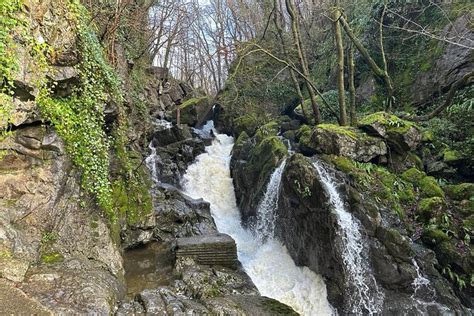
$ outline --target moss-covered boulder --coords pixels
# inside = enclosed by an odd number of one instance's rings
[[[435,178],[431,176],[428,176],[423,172],[414,167],[407,170],[401,175],[402,179],[411,183],[419,188],[423,197],[439,197],[444,198],[445,196],[444,192],[438,184]]]
[[[251,113],[234,119],[233,124],[234,135],[237,137],[241,134],[240,133],[245,131],[249,136],[253,136],[255,133],[257,129],[261,124],[262,123],[255,114]]]
[[[465,200],[474,199],[474,183],[460,183],[462,184],[454,185],[445,185],[444,189],[446,193],[451,199],[461,201],[461,200]]]
[[[359,127],[370,134],[376,136],[386,139],[392,149],[399,153],[404,153],[408,151],[413,150],[421,143],[423,136],[422,132],[414,123],[401,119],[394,115],[389,114],[385,112],[378,112],[359,119]]]
[[[418,184],[422,194],[422,196],[427,197],[439,197],[444,198],[444,193],[440,186],[437,183],[435,178],[430,176],[426,176]]]
[[[420,216],[419,217],[425,221],[428,221],[438,215],[443,211],[446,209],[446,204],[444,200],[440,197],[430,197],[432,198],[427,198],[421,199],[418,205],[416,213]]]
[[[202,124],[207,120],[211,118],[212,114],[212,108],[213,104],[211,99],[206,96],[201,97],[194,97],[187,100],[183,102],[180,106],[180,121],[182,124],[186,124],[193,127],[198,126]]]
[[[300,138],[300,144],[301,146],[317,153],[350,157],[356,161],[367,162],[377,157],[387,154],[387,148],[383,140],[379,138],[369,136],[355,128],[351,127],[346,127],[330,124],[321,124],[312,129],[311,134],[305,129]]]
[[[260,135],[253,138],[248,137],[247,132],[242,132],[236,142],[231,162],[231,170],[238,204],[242,213],[243,220],[245,221],[255,215],[258,203],[265,189],[265,187],[273,171],[287,154],[288,152],[286,147],[278,136],[272,135],[266,137],[257,142],[254,139],[263,137],[263,129],[258,132]],[[273,123],[268,125],[265,129],[272,130]]]

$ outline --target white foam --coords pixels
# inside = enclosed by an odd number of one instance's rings
[[[240,220],[240,215],[236,202],[233,184],[230,174],[230,156],[233,145],[233,138],[225,135],[218,134],[212,144],[206,148],[206,153],[197,157],[196,162],[189,167],[183,179],[183,186],[186,193],[195,198],[202,198],[211,203],[211,211],[219,231],[230,235],[236,240],[239,258],[245,270],[249,275],[262,295],[273,298],[290,306],[301,315],[329,315],[333,313],[327,299],[326,287],[321,277],[305,267],[297,267],[286,249],[280,242],[270,238],[265,241],[254,237],[252,233],[242,227]]]

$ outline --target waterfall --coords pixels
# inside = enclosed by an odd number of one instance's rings
[[[146,167],[150,170],[153,183],[159,183],[157,167],[156,169],[156,163],[158,158],[157,154],[156,156],[157,151],[156,147],[153,145],[153,141],[152,140],[149,144],[148,148],[150,149],[150,155],[146,157],[145,161]],[[158,129],[164,130],[165,129],[169,129],[172,127],[172,123],[168,121],[160,119],[155,120],[151,123]]]
[[[415,259],[411,259],[416,271],[417,277],[412,281],[413,293],[411,296],[414,302],[414,306],[418,315],[429,315],[429,308],[432,307],[436,308],[442,315],[455,315],[449,309],[449,308],[435,301],[436,297],[436,293],[435,289],[431,285],[430,280],[423,275],[422,272]],[[420,297],[424,297],[431,301],[427,301]]]
[[[256,223],[254,228],[258,238],[262,240],[274,237],[275,223],[275,211],[277,207],[280,187],[282,175],[284,169],[286,165],[286,158],[275,170],[271,176],[264,195],[258,206],[257,213],[257,218]]]
[[[253,233],[241,227],[240,214],[237,206],[232,179],[230,175],[230,161],[234,138],[218,133],[211,146],[206,147],[206,152],[197,157],[196,161],[188,169],[182,180],[183,187],[186,193],[195,198],[202,198],[211,203],[211,211],[219,231],[231,235],[235,240],[237,244],[239,260],[250,277],[262,295],[273,298],[290,306],[296,311],[303,315],[329,315],[333,313],[327,300],[326,287],[321,277],[305,267],[297,267],[286,249],[280,242],[272,238],[268,238],[264,241],[254,237]],[[280,166],[282,171],[285,166]]]
[[[339,194],[333,180],[325,168],[319,161],[312,162],[320,177],[324,187],[330,197],[330,202],[337,217],[339,228],[339,234],[341,239],[342,245],[343,262],[345,267],[347,276],[346,285],[351,294],[350,301],[347,312],[354,314],[363,314],[368,313],[372,315],[380,313],[383,303],[384,296],[378,287],[367,260],[368,255],[364,246],[364,241],[360,232],[360,228],[358,222],[345,208],[344,203]]]

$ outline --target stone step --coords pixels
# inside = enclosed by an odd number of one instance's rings
[[[178,238],[176,242],[175,252],[177,258],[188,257],[192,257],[198,264],[209,265],[219,265],[232,268],[236,268],[238,264],[237,251],[235,241],[228,235],[220,233],[215,233],[217,234],[204,235],[182,238]]]

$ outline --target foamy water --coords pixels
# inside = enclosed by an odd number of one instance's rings
[[[230,174],[230,157],[233,144],[233,138],[225,135],[218,134],[212,144],[206,148],[206,153],[198,156],[194,164],[189,167],[183,179],[183,186],[186,193],[195,198],[202,198],[211,203],[211,211],[219,231],[228,234],[234,238],[237,244],[239,258],[244,268],[262,295],[273,298],[290,306],[301,315],[332,315],[332,310],[327,300],[326,287],[321,277],[305,267],[297,267],[286,249],[279,241],[269,237],[263,241],[241,226],[240,215],[236,202],[233,184]]]

